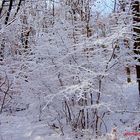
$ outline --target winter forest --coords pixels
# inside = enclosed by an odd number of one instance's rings
[[[140,0],[0,0],[0,140],[140,140]]]

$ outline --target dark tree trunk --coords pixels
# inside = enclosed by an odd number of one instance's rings
[[[132,2],[133,16],[133,25],[134,23],[133,30],[135,35],[134,36],[135,40],[133,41],[135,41],[134,46],[134,52],[136,56],[135,58],[138,62],[139,64],[140,62],[140,57],[139,59],[140,53],[140,26],[137,24],[140,24],[140,4],[139,0],[136,0]],[[139,94],[140,96],[140,65],[138,64],[137,63],[136,68],[137,80],[138,84]]]
[[[127,82],[130,83],[131,81],[130,72],[130,68],[128,67],[126,67],[127,78]]]
[[[19,1],[16,12],[14,16],[14,18],[17,14],[20,8],[22,0],[19,0]]]
[[[29,42],[29,38],[30,30],[26,32],[28,33],[25,34],[25,48],[26,50],[29,46],[28,47]]]
[[[4,54],[5,42],[3,38],[0,48],[0,61],[3,61],[4,57]]]
[[[12,7],[13,3],[13,0],[10,0],[10,2],[9,6],[5,20],[5,25],[7,25],[9,18]]]
[[[5,0],[3,0],[2,3],[0,10],[0,16],[1,18],[1,14],[5,3]]]

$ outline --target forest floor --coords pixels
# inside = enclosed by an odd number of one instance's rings
[[[71,140],[70,136],[60,136],[58,132],[53,130],[49,128],[45,121],[34,121],[31,116],[30,114],[29,116],[28,110],[24,110],[24,111],[15,112],[14,114],[9,114],[5,113],[5,112],[0,115],[0,140],[64,140]],[[128,131],[132,131],[132,130],[136,125],[139,119],[139,113],[130,112],[128,111],[124,112],[124,115],[121,115],[117,114],[117,118],[120,116],[120,117],[124,116],[123,117],[120,122],[120,120],[113,116],[116,116],[116,114],[112,115],[111,119],[110,120],[114,122],[115,121],[119,121],[115,123],[120,125],[117,126],[120,134],[123,135],[125,130]],[[136,106],[139,104],[139,100],[137,88],[137,83],[134,81],[130,82],[132,83],[127,83],[123,85],[124,89],[124,93],[126,97],[127,101],[128,108],[131,110],[131,107]],[[115,119],[117,120],[112,120]],[[129,120],[131,119],[132,121]]]

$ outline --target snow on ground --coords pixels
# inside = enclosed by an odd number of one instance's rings
[[[27,115],[24,111],[20,111],[12,115],[8,115],[4,113],[0,115],[0,140],[64,140],[71,140],[71,138],[67,136],[60,136],[60,135],[49,128],[45,121],[41,121],[39,122],[31,120],[31,119],[30,115]],[[126,97],[127,101],[128,109],[129,110],[133,112],[137,111],[138,107],[139,100],[137,88],[137,83],[133,81],[131,82],[133,83],[125,84],[123,85],[124,89],[124,93]],[[116,122],[116,124],[118,123],[119,124],[118,129],[121,135],[123,135],[124,131],[125,130],[132,131],[132,129],[137,121],[139,120],[138,115],[139,117],[139,114],[129,113],[125,112],[127,113],[124,113],[124,117],[126,121],[130,119],[132,119],[132,122],[128,121],[129,123],[124,124],[124,125],[119,122]],[[136,110],[131,110],[135,107],[133,106],[136,106]],[[113,120],[113,118],[112,117],[111,121],[119,121],[117,120]],[[118,113],[117,116],[118,117],[119,117]],[[113,116],[116,115],[115,113]],[[115,116],[114,119],[116,119]],[[128,118],[127,116],[128,113]]]
[[[46,122],[31,122],[31,120],[25,116],[18,116],[18,114],[15,115],[17,116],[9,116],[1,115],[0,120],[1,120],[0,131],[0,140],[48,140],[60,140],[59,135],[57,134],[53,134],[51,130],[50,131],[45,123]]]

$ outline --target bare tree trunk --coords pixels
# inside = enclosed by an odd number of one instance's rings
[[[10,0],[10,2],[9,6],[5,20],[5,25],[7,25],[9,18],[12,7],[13,3],[13,0]]]
[[[30,29],[26,31],[25,36],[25,49],[26,49],[30,46],[28,45],[29,43],[29,35],[31,30]]]
[[[1,18],[1,14],[5,3],[5,0],[3,0],[2,3],[1,7],[0,8],[0,16]]]
[[[140,24],[140,2],[138,0],[134,0],[136,1],[132,2],[133,16],[133,22],[134,26],[133,28],[134,32],[135,36],[134,34],[135,39],[134,42],[135,40],[134,45],[134,52],[136,56],[135,58],[140,64],[140,57],[139,59],[140,53],[140,26],[137,24]],[[139,95],[140,97],[140,65],[136,65],[136,69],[137,79],[138,85]]]
[[[65,108],[67,110],[65,110],[67,114],[68,112],[67,116],[68,118],[67,119],[68,123],[70,123],[72,119],[71,114],[70,108],[66,100],[65,101]]]
[[[87,33],[87,37],[89,37],[93,34],[91,34],[90,23],[90,0],[88,0],[88,2],[85,9],[86,13],[86,27]]]
[[[127,82],[130,83],[131,81],[130,72],[130,68],[128,67],[126,67],[127,78]]]
[[[4,54],[5,42],[3,38],[0,48],[0,61],[3,61],[4,57]]]
[[[114,7],[113,12],[115,13],[116,12],[116,8],[117,2],[116,0],[114,2]]]
[[[6,74],[5,80],[0,86],[0,90],[3,94],[4,92],[4,98],[3,96],[2,104],[0,110],[0,115],[2,113],[5,103],[5,102],[7,95],[10,95],[8,93],[10,89],[11,85],[8,78],[7,79],[7,75]],[[7,89],[6,90],[2,90],[2,86],[6,84],[7,85]]]
[[[95,125],[96,137],[100,136],[99,135],[99,131],[100,133],[99,128],[99,119],[100,119],[98,110],[96,107],[95,112],[96,120],[95,121]],[[99,79],[99,92],[97,93],[97,97],[96,104],[99,104],[100,103],[101,93],[101,89],[102,81],[103,80]]]
[[[22,0],[19,0],[19,1],[16,12],[15,13],[14,18],[16,16],[20,8]]]
[[[63,86],[63,82],[61,77],[61,73],[59,71],[58,77],[58,81],[59,79],[60,86]]]

